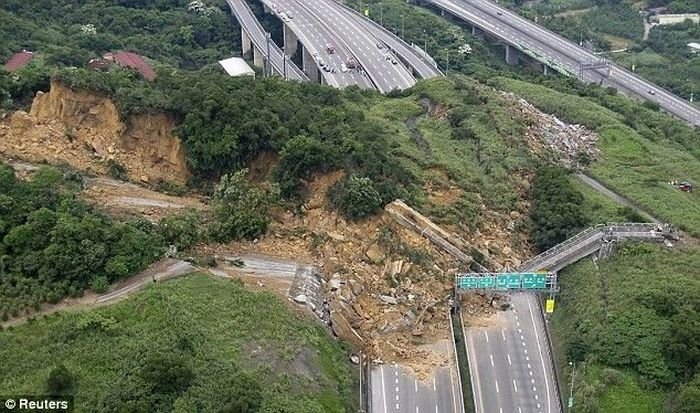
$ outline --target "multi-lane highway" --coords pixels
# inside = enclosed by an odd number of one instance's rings
[[[546,344],[544,329],[535,297],[530,294],[516,293],[511,296],[511,309],[488,320],[480,325],[467,326],[464,333],[470,368],[476,413],[548,413],[559,412],[557,401],[557,389],[553,376],[553,371]]]
[[[335,46],[341,45],[348,50],[360,64],[380,92],[389,92],[395,89],[406,89],[415,84],[415,79],[407,68],[399,61],[387,55],[388,51],[384,47],[378,48],[379,40],[369,32],[346,11],[331,0],[320,0],[308,2],[303,0],[283,0],[285,4],[295,3],[317,19],[318,24],[313,28],[309,28],[312,33],[317,27],[326,29],[333,33],[333,39],[329,42]]]
[[[350,8],[335,0],[323,0],[330,7],[335,7],[348,13],[353,20],[360,24],[371,34],[409,64],[407,65],[414,70],[415,74],[421,78],[430,78],[444,75],[439,68],[430,61],[425,55],[414,48],[376,22],[363,16],[358,12]]]
[[[371,384],[372,388],[371,401],[371,413],[463,413],[461,401],[456,391],[458,384],[448,368],[437,369],[434,375],[428,381],[421,381],[408,371],[397,364],[375,366],[371,370]]]
[[[355,85],[367,89],[374,88],[370,78],[361,72],[353,71],[343,72],[340,67],[354,57],[351,51],[347,48],[337,44],[335,35],[325,26],[319,23],[316,17],[305,7],[295,0],[262,0],[264,4],[278,16],[282,13],[292,17],[282,23],[289,27],[308,52],[314,56],[314,68],[304,68],[308,70],[321,70],[321,74],[326,83],[332,86],[340,88]],[[334,46],[335,52],[331,54],[326,52],[326,46],[330,44]],[[330,71],[323,71],[320,65],[321,60],[328,65]]]
[[[557,69],[578,77],[587,82],[602,82],[606,85],[616,87],[621,92],[657,103],[666,111],[695,125],[700,125],[700,111],[693,105],[655,85],[613,64],[606,67],[581,71],[581,65],[600,61],[600,57],[522,17],[487,0],[426,0],[436,6],[472,24],[490,34],[501,39]]]

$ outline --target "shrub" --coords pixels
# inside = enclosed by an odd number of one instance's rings
[[[261,235],[266,231],[269,221],[268,213],[271,206],[278,198],[278,191],[274,188],[270,190],[263,190],[250,183],[245,177],[247,170],[243,169],[231,175],[224,175],[217,186],[214,195],[213,208],[216,221],[212,224],[211,231],[212,236],[218,241],[223,242],[242,239],[252,239]]]
[[[105,293],[109,288],[109,282],[106,276],[97,276],[92,279],[90,286],[91,290],[96,293],[99,294]]]
[[[52,395],[66,395],[70,394],[75,384],[75,379],[73,375],[63,364],[53,368],[46,380],[46,388],[48,393]]]
[[[382,200],[380,195],[374,187],[373,181],[367,177],[350,176],[349,178],[337,182],[331,189],[329,193],[332,205],[348,218],[357,219],[365,217],[377,211],[382,205]]]

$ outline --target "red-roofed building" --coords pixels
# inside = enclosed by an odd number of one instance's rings
[[[103,60],[113,62],[122,67],[136,70],[141,73],[143,77],[152,82],[157,77],[156,73],[150,65],[148,65],[142,56],[131,52],[123,51],[118,51],[113,53],[108,53],[103,56]],[[103,70],[98,60],[92,60],[88,66],[97,70]]]
[[[12,72],[17,70],[23,67],[29,63],[34,57],[34,53],[30,51],[23,50],[15,54],[5,63],[4,67],[8,72]]]

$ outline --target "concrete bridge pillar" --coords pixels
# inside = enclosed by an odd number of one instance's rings
[[[298,39],[294,33],[287,25],[283,25],[284,49],[285,53],[289,56],[294,56],[297,50],[298,44]]]
[[[549,73],[549,66],[547,64],[543,64],[543,73],[544,75],[548,75]]]
[[[475,26],[471,26],[471,32],[472,36],[480,38],[483,38],[484,34],[482,30],[479,28]]]
[[[318,67],[314,58],[309,51],[305,48],[303,48],[302,64],[302,68],[312,82],[320,82],[320,78],[321,78]]]
[[[510,65],[515,65],[518,63],[519,55],[519,50],[514,47],[510,45],[506,45],[505,58],[506,62]]]
[[[250,54],[252,46],[252,44],[251,40],[247,34],[242,28],[241,30],[242,55],[244,57],[248,57]]]
[[[264,53],[260,51],[256,48],[254,46],[253,51],[253,62],[255,66],[260,67],[264,67],[264,63],[265,57]]]

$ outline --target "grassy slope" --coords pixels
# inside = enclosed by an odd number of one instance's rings
[[[503,88],[518,94],[546,112],[552,113],[568,121],[583,124],[598,130],[600,137],[599,145],[604,157],[593,164],[590,170],[591,174],[619,193],[630,199],[653,214],[682,228],[697,236],[700,235],[700,193],[697,191],[691,194],[684,193],[666,184],[670,180],[688,180],[692,182],[700,182],[700,161],[675,142],[664,140],[653,142],[643,137],[634,130],[622,123],[622,116],[587,99],[554,91],[545,87],[514,80],[501,78],[496,82]]]
[[[639,299],[646,294],[652,294],[657,291],[674,291],[678,302],[684,302],[700,296],[700,285],[698,279],[689,278],[689,269],[700,266],[700,251],[697,246],[671,250],[663,246],[651,246],[642,254],[618,254],[600,263],[600,272],[597,271],[591,260],[586,259],[563,271],[560,278],[561,293],[558,306],[553,316],[553,330],[556,341],[566,349],[576,337],[594,344],[586,364],[585,383],[576,380],[575,393],[588,385],[597,389],[596,399],[602,413],[633,412],[660,412],[665,394],[661,389],[643,386],[642,381],[633,370],[618,366],[621,370],[621,378],[613,383],[607,382],[602,378],[601,371],[609,367],[602,364],[598,341],[605,330],[608,318],[643,307],[645,301]],[[635,337],[634,343],[642,342],[646,345],[653,341],[654,334],[651,328],[648,334]],[[567,378],[562,384],[567,395],[569,390],[570,370],[566,367],[563,376]],[[668,327],[660,318],[650,324],[662,329]],[[568,365],[560,350],[559,365]],[[581,364],[577,368],[577,375],[581,373]]]
[[[518,120],[510,118],[508,105],[489,88],[465,77],[439,78],[420,81],[408,96],[390,99],[378,98],[370,102],[366,110],[369,117],[387,125],[392,132],[394,151],[405,165],[422,181],[443,184],[441,176],[442,171],[463,191],[456,203],[450,206],[424,205],[422,211],[440,223],[457,223],[476,229],[482,221],[480,207],[482,203],[491,209],[501,211],[519,210],[524,214],[528,213],[518,201],[525,184],[520,176],[520,171],[532,169],[534,162],[523,141],[522,127]],[[468,126],[474,133],[474,139],[455,139],[452,134],[452,128],[446,114],[454,107],[464,107],[471,115],[461,123]],[[421,99],[430,102],[440,115],[425,114],[420,104]],[[413,127],[406,123],[409,118],[414,121]],[[416,198],[426,200],[424,192]]]
[[[196,375],[194,383],[175,403],[178,411],[215,410],[224,403],[221,390],[226,388],[226,380],[240,369],[250,370],[262,381],[267,392],[272,392],[273,386],[291,382],[290,395],[308,396],[322,405],[325,412],[342,412],[351,404],[350,395],[352,379],[342,350],[315,321],[298,318],[278,299],[271,294],[250,292],[236,283],[200,275],[193,276],[153,286],[126,301],[107,307],[89,311],[68,312],[0,333],[0,358],[3,362],[3,374],[0,378],[0,386],[7,394],[41,394],[44,380],[50,370],[60,361],[79,378],[76,399],[80,411],[98,411],[101,404],[120,396],[138,398],[140,383],[133,376],[146,356],[159,352],[171,354],[178,351],[178,343],[187,342],[192,346],[187,358]],[[96,318],[113,320],[114,328],[111,332],[95,331],[78,327],[81,322]]]

